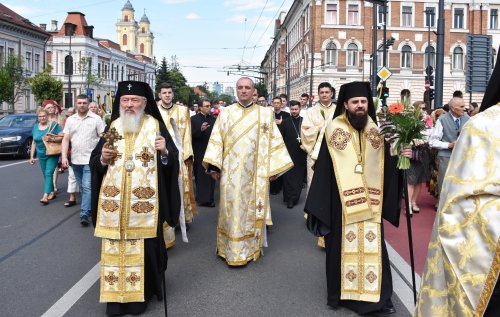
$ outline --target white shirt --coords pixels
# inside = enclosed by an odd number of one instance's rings
[[[448,149],[448,147],[450,143],[441,141],[441,140],[443,136],[443,127],[440,120],[438,120],[432,130],[431,134],[429,138],[429,144],[431,148],[442,149]],[[452,116],[454,121],[457,119],[461,119],[454,116],[450,113]]]
[[[76,113],[68,118],[64,127],[63,133],[69,135],[71,144],[71,160],[72,164],[83,165],[89,165],[90,157],[92,151],[100,140],[100,134],[104,131],[105,125],[100,117],[89,110],[85,117],[81,117]]]

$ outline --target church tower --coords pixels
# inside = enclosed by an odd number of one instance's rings
[[[134,14],[135,10],[129,0],[127,1],[122,9],[122,15],[120,20],[116,23],[117,41],[123,51],[136,51],[136,44],[137,46],[136,36],[138,29],[137,23],[134,18]]]
[[[153,41],[154,37],[150,29],[150,22],[145,12],[144,13],[140,21],[137,36],[137,48],[136,53],[147,56],[153,59]]]

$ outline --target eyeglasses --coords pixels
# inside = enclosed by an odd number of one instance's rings
[[[266,100],[258,100],[258,102],[262,102],[260,103],[265,102],[266,102]]]

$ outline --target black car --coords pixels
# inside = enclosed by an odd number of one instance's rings
[[[11,155],[20,156],[24,158],[29,158],[30,154],[32,139],[32,129],[37,120],[37,115],[33,113],[26,114],[11,114],[0,118],[0,156]]]

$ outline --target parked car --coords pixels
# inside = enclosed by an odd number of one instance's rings
[[[32,113],[26,114],[11,114],[0,118],[0,156],[10,155],[19,156],[25,158],[29,158],[31,149],[32,137],[32,129],[37,120],[36,114]]]

